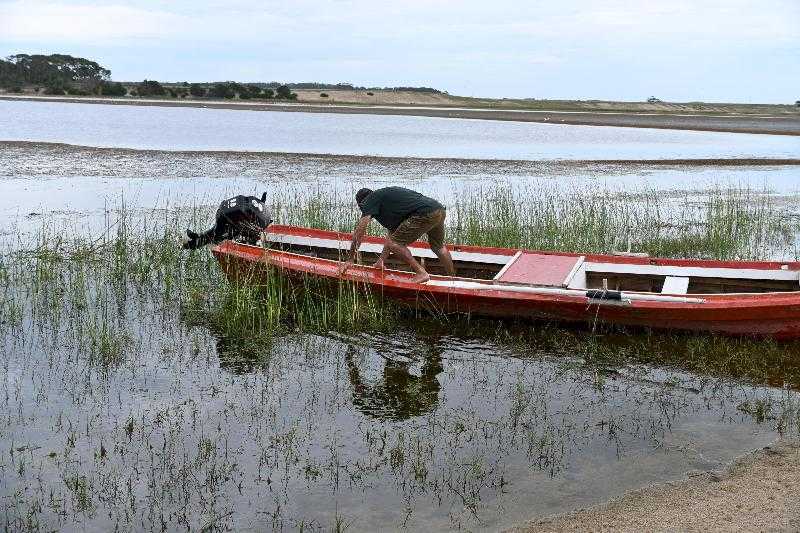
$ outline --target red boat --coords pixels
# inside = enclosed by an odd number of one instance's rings
[[[402,270],[399,263],[387,262],[385,271],[371,267],[382,248],[383,238],[366,237],[359,250],[363,264],[357,264],[340,277],[337,272],[350,246],[350,234],[289,226],[272,225],[261,247],[225,241],[212,250],[228,277],[266,274],[265,266],[270,265],[293,279],[312,277],[337,283],[342,280],[364,284],[376,293],[414,306],[450,313],[464,313],[492,317],[541,319],[594,323],[602,322],[621,325],[791,339],[800,337],[800,262],[755,262],[661,259],[634,254],[603,255],[521,250],[455,245],[450,248],[459,278],[442,275],[435,255],[424,242],[413,243],[409,248],[431,274],[431,281],[421,284],[411,283],[412,273]]]

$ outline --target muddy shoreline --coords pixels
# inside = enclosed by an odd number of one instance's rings
[[[216,150],[168,150],[110,147],[98,147],[56,142],[32,141],[8,141],[0,140],[0,150],[26,150],[73,151],[77,153],[95,153],[125,155],[155,155],[168,154],[172,156],[196,156],[207,155],[246,158],[280,158],[288,160],[298,159],[317,159],[339,164],[360,162],[374,164],[447,163],[462,165],[484,163],[500,167],[531,168],[582,168],[602,166],[651,167],[748,167],[800,166],[800,158],[707,158],[685,159],[590,159],[578,160],[566,159],[540,160],[480,159],[449,157],[433,157],[362,155],[353,155],[295,152]]]
[[[630,492],[619,498],[599,506],[533,521],[510,530],[515,533],[577,531],[732,531],[751,530],[796,531],[800,528],[800,440],[780,440],[773,444],[736,460],[720,472],[690,472],[687,480],[656,485]]]
[[[545,123],[559,124],[704,131],[778,135],[800,136],[800,116],[770,116],[659,114],[620,112],[551,111],[539,110],[503,110],[476,108],[390,106],[248,103],[120,99],[88,97],[57,97],[11,96],[3,95],[0,101],[42,101],[93,104],[174,107],[292,112],[393,115]]]

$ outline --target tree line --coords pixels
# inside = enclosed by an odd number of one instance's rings
[[[387,90],[394,90],[441,93],[438,89],[424,87],[358,87],[348,83],[330,84],[313,82],[309,83],[282,83],[276,82],[252,84],[241,84],[236,82],[190,83],[169,84],[146,79],[138,83],[120,83],[111,80],[111,71],[92,60],[61,54],[42,55],[16,54],[0,60],[0,87],[12,93],[21,93],[26,89],[32,89],[36,94],[57,95],[86,95],[151,97],[241,99],[239,100],[261,99],[296,100],[297,96],[291,89]]]

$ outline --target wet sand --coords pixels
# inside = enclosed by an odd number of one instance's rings
[[[771,115],[705,114],[689,114],[571,111],[525,110],[507,110],[472,108],[363,105],[334,105],[222,102],[205,101],[149,100],[125,98],[116,99],[95,97],[58,97],[14,96],[2,95],[2,99],[11,100],[64,102],[121,105],[130,105],[271,111],[356,114],[395,115],[546,123],[581,125],[729,132],[741,133],[800,136],[800,114],[785,116]]]
[[[737,460],[722,472],[707,472],[690,474],[687,481],[657,485],[631,492],[621,498],[600,506],[531,522],[510,530],[516,533],[583,531],[794,531],[800,530],[800,441],[781,441]]]

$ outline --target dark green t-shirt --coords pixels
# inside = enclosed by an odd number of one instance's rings
[[[363,215],[370,215],[391,232],[395,229],[406,219],[411,216],[430,213],[444,207],[438,201],[411,190],[400,187],[387,187],[374,191],[365,198],[359,206]]]

